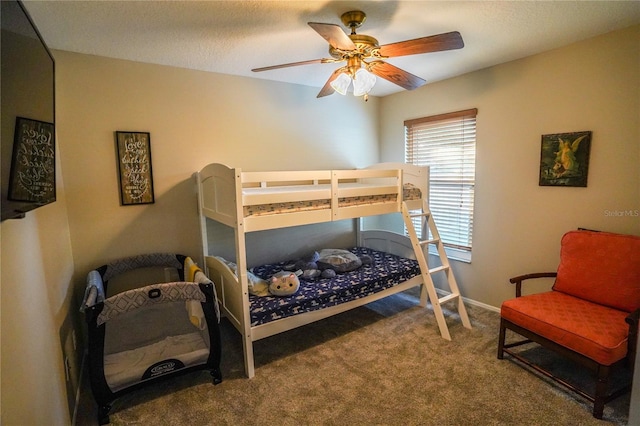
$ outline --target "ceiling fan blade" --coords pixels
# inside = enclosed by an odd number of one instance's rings
[[[343,70],[343,68],[339,68],[334,71],[325,84],[319,93],[318,92],[317,98],[328,96],[334,93],[335,91],[331,85],[331,84],[338,76]]]
[[[421,78],[407,72],[386,62],[376,61],[369,64],[369,68],[370,72],[376,75],[402,87],[407,90],[413,90],[423,85],[427,82]]]
[[[329,24],[308,22],[308,25],[312,27],[315,31],[328,41],[331,46],[337,49],[344,50],[355,50],[356,46],[346,33],[342,29],[340,26],[333,24]]]
[[[320,63],[324,63],[325,59],[316,59],[314,60],[310,60],[298,62],[283,64],[271,66],[264,67],[252,69],[253,72],[259,72],[277,69],[296,66],[312,64]]]
[[[459,32],[456,31],[447,33],[394,43],[388,44],[381,46],[379,52],[384,57],[394,57],[418,54],[457,49],[464,47],[464,42]]]

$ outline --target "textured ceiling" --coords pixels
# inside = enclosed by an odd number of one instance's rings
[[[430,82],[436,81],[552,49],[594,36],[640,23],[640,1],[328,1],[26,1],[25,5],[50,48],[171,66],[300,84],[321,88],[334,70],[344,64],[317,64],[253,73],[251,68],[329,57],[327,43],[306,22],[341,23],[339,15],[349,10],[364,10],[368,19],[357,32],[378,38],[380,45],[458,30],[466,43],[464,49],[392,58],[387,61]],[[403,90],[394,84],[379,79],[371,95],[383,96]]]

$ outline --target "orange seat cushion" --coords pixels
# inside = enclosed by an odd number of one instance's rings
[[[549,291],[508,300],[503,303],[501,309],[501,316],[511,322],[583,355],[603,365],[610,365],[626,356],[629,327],[625,320],[626,312],[593,303],[556,291]]]
[[[563,237],[561,243],[560,263],[557,272],[557,276],[553,289],[599,304],[630,312],[640,308],[640,237],[636,236],[602,232],[584,231],[569,231]]]

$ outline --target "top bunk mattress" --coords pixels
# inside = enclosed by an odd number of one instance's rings
[[[364,169],[293,171],[243,171],[239,168],[231,168],[222,164],[213,163],[204,167],[196,175],[200,212],[202,216],[233,228],[242,227],[243,232],[248,232],[333,221],[400,212],[404,201],[410,210],[419,209],[422,204],[428,200],[429,192],[428,182],[429,174],[428,167],[396,163],[381,163]]]
[[[319,278],[312,281],[304,281],[301,277],[299,291],[293,295],[285,297],[279,297],[271,296],[261,297],[250,295],[250,306],[251,326],[256,326],[287,317],[307,312],[318,310],[368,296],[394,286],[421,274],[418,261],[363,247],[356,247],[349,250],[358,256],[370,255],[373,260],[371,264],[363,265],[356,270],[342,274],[337,274],[335,278]],[[264,279],[268,279],[274,274],[283,270],[289,262],[264,265],[253,268],[253,273]]]
[[[283,194],[291,195],[295,198],[306,198],[302,200],[260,204],[244,204],[243,209],[244,217],[259,216],[303,211],[329,209],[331,208],[331,185],[321,184],[320,185],[298,186],[289,186],[269,188],[243,188],[243,196],[277,196]],[[339,197],[338,202],[338,207],[358,206],[394,202],[397,194],[382,194],[348,197]],[[421,190],[414,185],[406,183],[403,187],[403,200],[419,200],[422,196]],[[355,189],[364,186],[356,184],[344,185]]]

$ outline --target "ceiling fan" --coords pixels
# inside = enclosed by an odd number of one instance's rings
[[[252,69],[253,73],[289,67],[320,63],[336,63],[346,61],[346,65],[335,70],[329,78],[317,96],[318,98],[330,95],[335,91],[344,95],[352,81],[354,88],[354,95],[363,96],[366,102],[369,92],[375,83],[375,76],[383,78],[408,90],[415,89],[427,83],[423,79],[386,62],[382,59],[463,48],[464,44],[460,33],[456,31],[399,42],[384,45],[380,46],[375,38],[364,34],[356,34],[356,30],[366,21],[366,13],[357,10],[343,13],[340,19],[344,25],[352,30],[348,36],[339,25],[322,23],[309,22],[308,24],[330,44],[329,53],[332,58],[325,58],[270,66]]]

